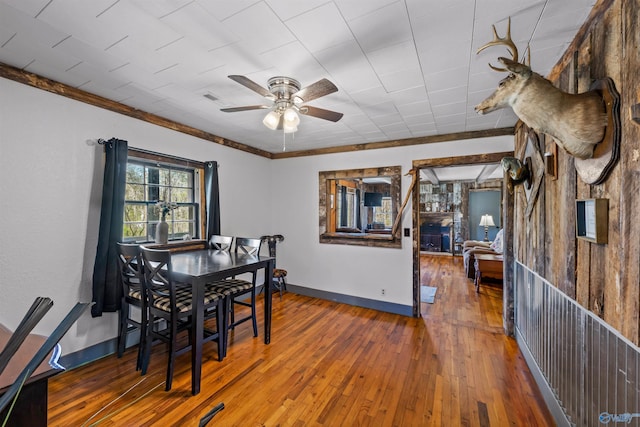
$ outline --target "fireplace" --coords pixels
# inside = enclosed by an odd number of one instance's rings
[[[453,223],[453,213],[421,213],[420,236],[420,250],[430,252],[452,252],[451,240]]]

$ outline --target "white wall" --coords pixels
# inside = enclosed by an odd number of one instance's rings
[[[260,236],[270,228],[270,160],[202,140],[4,79],[0,79],[0,272],[0,322],[13,330],[38,295],[53,298],[54,306],[34,332],[48,335],[75,303],[91,301],[91,284],[100,214],[103,155],[102,147],[89,142],[114,137],[127,140],[130,146],[201,161],[218,160],[219,168],[222,232],[234,235]],[[63,351],[69,353],[115,337],[117,333],[117,316],[112,312],[95,319],[87,312],[62,339]]]
[[[513,137],[503,137],[278,160],[272,161],[159,127],[0,78],[0,262],[0,322],[14,329],[36,296],[50,296],[56,304],[35,331],[47,335],[77,301],[91,301],[91,282],[99,222],[102,174],[102,148],[88,141],[115,137],[128,140],[129,146],[202,161],[217,160],[219,164],[222,233],[233,235],[256,236],[276,233],[285,235],[286,240],[278,246],[278,265],[288,269],[290,283],[315,289],[412,306],[412,238],[404,237],[402,249],[374,248],[319,243],[318,171],[401,165],[404,174],[410,169],[412,160],[513,150]],[[61,340],[65,353],[73,352],[115,337],[117,333],[117,319],[115,313],[107,313],[95,319],[86,313]],[[410,201],[401,226],[412,228]],[[404,176],[401,190],[403,199],[411,180]],[[384,287],[387,295],[379,294]]]
[[[412,306],[412,237],[403,237],[401,249],[325,244],[319,244],[319,205],[318,172],[323,171],[400,165],[404,174],[411,170],[412,160],[507,151],[513,150],[513,136],[489,138],[356,152],[276,160],[271,163],[274,206],[273,205],[272,232],[285,235],[285,241],[278,246],[277,264],[288,271],[288,282],[310,288],[409,306]],[[402,219],[402,228],[412,228],[412,204],[409,200]],[[404,176],[401,191],[403,200],[410,185],[411,177]],[[380,295],[383,288],[386,296]]]

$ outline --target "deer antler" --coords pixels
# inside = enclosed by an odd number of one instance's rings
[[[477,50],[477,54],[483,50],[489,47],[503,45],[507,46],[508,49],[512,56],[513,62],[518,62],[518,51],[516,46],[511,37],[510,30],[510,16],[508,22],[506,35],[502,38],[498,36],[497,31],[495,25],[492,25],[494,37],[493,40],[484,45]],[[489,63],[490,68],[496,71],[504,72],[509,71],[505,68],[496,67]]]

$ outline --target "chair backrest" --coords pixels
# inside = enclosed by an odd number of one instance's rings
[[[141,291],[141,300],[143,291],[142,286],[144,281],[142,271],[142,262],[140,252],[140,246],[137,244],[128,244],[117,242],[118,254],[118,261],[120,269],[120,275],[123,288],[123,296],[129,296],[131,291]]]
[[[276,243],[281,242],[285,239],[283,235],[265,235],[260,238],[262,242],[267,242],[269,250],[269,256],[275,258],[276,256]]]
[[[238,253],[252,255],[258,255],[260,251],[261,239],[257,238],[249,238],[237,237],[236,239],[235,252]]]
[[[149,307],[153,307],[153,303],[155,299],[161,297],[163,298],[170,297],[171,301],[171,310],[175,311],[176,292],[174,284],[171,278],[172,274],[171,253],[169,250],[162,250],[152,249],[142,246],[140,247],[146,288],[149,301]]]
[[[231,236],[216,235],[212,235],[209,241],[209,245],[211,249],[223,251],[230,252],[233,242],[233,237]]]

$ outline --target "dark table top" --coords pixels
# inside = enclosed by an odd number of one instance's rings
[[[274,258],[267,256],[257,256],[238,253],[221,251],[209,249],[203,250],[189,251],[172,254],[171,262],[174,273],[178,275],[182,275],[192,277],[200,277],[219,274],[224,274],[229,276],[233,275],[235,271],[241,272],[246,271],[247,267],[252,266],[258,267],[263,266]]]

